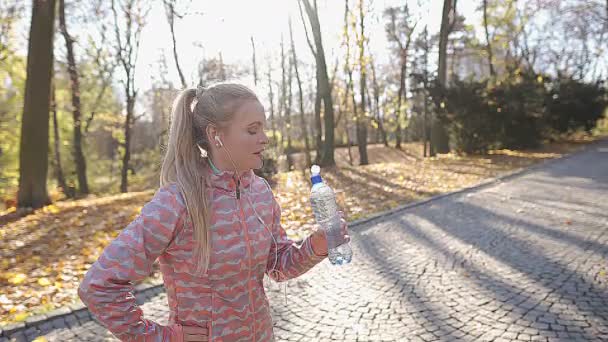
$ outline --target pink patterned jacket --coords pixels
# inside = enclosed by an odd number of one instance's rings
[[[268,302],[263,285],[264,273],[279,282],[300,276],[327,257],[313,253],[310,236],[299,248],[288,238],[280,223],[281,210],[265,180],[257,176],[250,170],[241,177],[241,185],[238,192],[233,172],[225,171],[213,173],[210,168],[206,168],[208,198],[212,198],[210,214],[212,249],[208,274],[197,277],[193,260],[193,227],[188,217],[185,202],[177,186],[173,184],[162,187],[142,209],[140,215],[122,231],[120,235],[107,246],[100,257],[87,272],[78,290],[79,295],[94,317],[122,341],[182,341],[182,326],[208,327],[210,341],[274,341],[273,325]],[[133,283],[149,275],[153,263],[158,257],[170,308],[169,324],[165,326],[144,318],[133,294]],[[277,242],[278,261],[275,261],[275,244],[268,231],[258,220],[252,209],[251,204],[270,229]]]

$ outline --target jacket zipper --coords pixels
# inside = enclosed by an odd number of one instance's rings
[[[252,257],[251,246],[249,236],[245,219],[245,215],[241,204],[240,197],[240,180],[237,179],[236,194],[237,201],[237,205],[239,208],[241,223],[243,229],[246,242],[248,257],[248,273],[247,282],[249,302],[249,306],[251,310],[253,322],[252,321],[253,329],[253,342],[256,338],[256,331],[255,324],[256,326],[255,312],[252,307],[253,303],[252,299],[251,278],[251,272],[252,266],[251,262]]]

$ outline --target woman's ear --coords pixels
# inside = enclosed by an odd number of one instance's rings
[[[206,134],[207,141],[211,144],[215,144],[215,142],[214,137],[219,133],[217,129],[214,125],[210,124],[208,125],[207,125],[205,134]]]

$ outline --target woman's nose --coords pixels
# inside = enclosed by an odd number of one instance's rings
[[[263,131],[262,134],[262,138],[260,142],[261,143],[265,145],[268,144],[269,140],[269,139],[265,131]]]

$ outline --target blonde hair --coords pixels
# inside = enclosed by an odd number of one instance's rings
[[[160,183],[161,187],[171,183],[176,183],[185,201],[189,218],[193,225],[195,245],[195,258],[198,274],[207,273],[210,261],[211,241],[208,216],[209,204],[206,191],[205,169],[209,167],[200,150],[204,150],[211,156],[210,144],[207,133],[207,126],[212,123],[219,129],[233,118],[236,111],[243,103],[249,100],[259,100],[253,91],[242,85],[230,83],[222,83],[206,89],[201,87],[194,89],[187,89],[182,91],[175,100],[172,107],[171,122],[167,148],[161,168]]]

